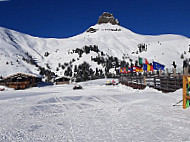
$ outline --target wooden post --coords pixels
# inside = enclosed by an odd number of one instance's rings
[[[177,76],[176,72],[176,68],[174,68],[172,69],[173,73],[173,76]]]
[[[184,74],[183,79],[183,109],[186,109],[186,87],[187,81],[186,80],[186,76]]]
[[[145,87],[147,85],[146,82],[146,76],[143,76],[143,80]]]
[[[166,76],[169,76],[169,72],[167,67],[166,70]]]
[[[187,76],[188,74],[188,67],[185,67],[184,70],[184,75]]]
[[[159,76],[161,76],[162,71],[163,70],[159,69]]]
[[[156,88],[156,77],[154,75],[154,88]]]

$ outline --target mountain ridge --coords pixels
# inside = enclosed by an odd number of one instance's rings
[[[69,63],[72,59],[76,60],[72,63],[72,71],[75,65],[83,63],[85,61],[89,63],[94,70],[97,68],[104,69],[104,67],[98,64],[91,60],[91,56],[93,57],[98,56],[98,53],[90,53],[83,56],[79,58],[78,54],[72,52],[78,48],[82,49],[86,46],[98,46],[99,50],[106,54],[110,56],[117,57],[121,60],[127,55],[126,62],[129,62],[129,58],[133,60],[133,62],[138,59],[139,56],[144,57],[150,60],[154,60],[161,63],[166,65],[166,67],[171,68],[173,60],[177,63],[178,67],[182,67],[183,59],[180,59],[180,57],[183,53],[184,59],[190,57],[189,51],[190,45],[190,39],[184,36],[170,34],[153,36],[151,35],[142,35],[134,33],[130,30],[118,25],[113,25],[110,23],[104,23],[102,24],[97,24],[91,27],[82,33],[73,37],[60,39],[61,38],[44,38],[34,37],[27,34],[17,32],[6,28],[0,27],[0,61],[1,65],[0,76],[6,76],[15,72],[15,70],[22,72],[39,74],[39,66],[48,69],[50,70],[59,76],[64,75],[64,70],[58,69],[59,64]],[[147,50],[140,53],[137,45],[144,44],[147,46]],[[31,60],[38,65],[38,68],[34,63],[33,65],[22,60],[24,58]]]

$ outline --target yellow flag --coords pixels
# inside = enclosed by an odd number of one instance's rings
[[[147,64],[147,71],[151,71],[151,68],[149,64]]]

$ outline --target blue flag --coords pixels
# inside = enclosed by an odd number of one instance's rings
[[[133,66],[131,66],[131,72],[133,72]]]
[[[162,68],[159,69],[164,70],[165,66],[163,65],[159,66]]]
[[[143,70],[146,71],[147,71],[147,64],[143,64]]]
[[[164,70],[165,66],[156,62],[153,62],[153,69],[156,70],[160,70],[158,69]]]
[[[153,61],[153,69],[155,70],[159,70],[161,68],[159,63]]]

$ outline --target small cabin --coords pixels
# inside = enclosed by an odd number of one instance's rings
[[[1,78],[0,80],[0,85],[3,85],[4,83],[4,82]]]
[[[71,79],[72,78],[65,76],[61,76],[63,77],[59,77],[55,79],[55,82],[57,85],[62,84],[69,84]]]
[[[16,89],[14,90],[25,89],[30,87],[34,87],[37,86],[38,83],[41,82],[41,77],[40,77],[33,75],[22,73],[17,73],[6,77],[1,80],[1,85],[7,86],[8,87]]]

